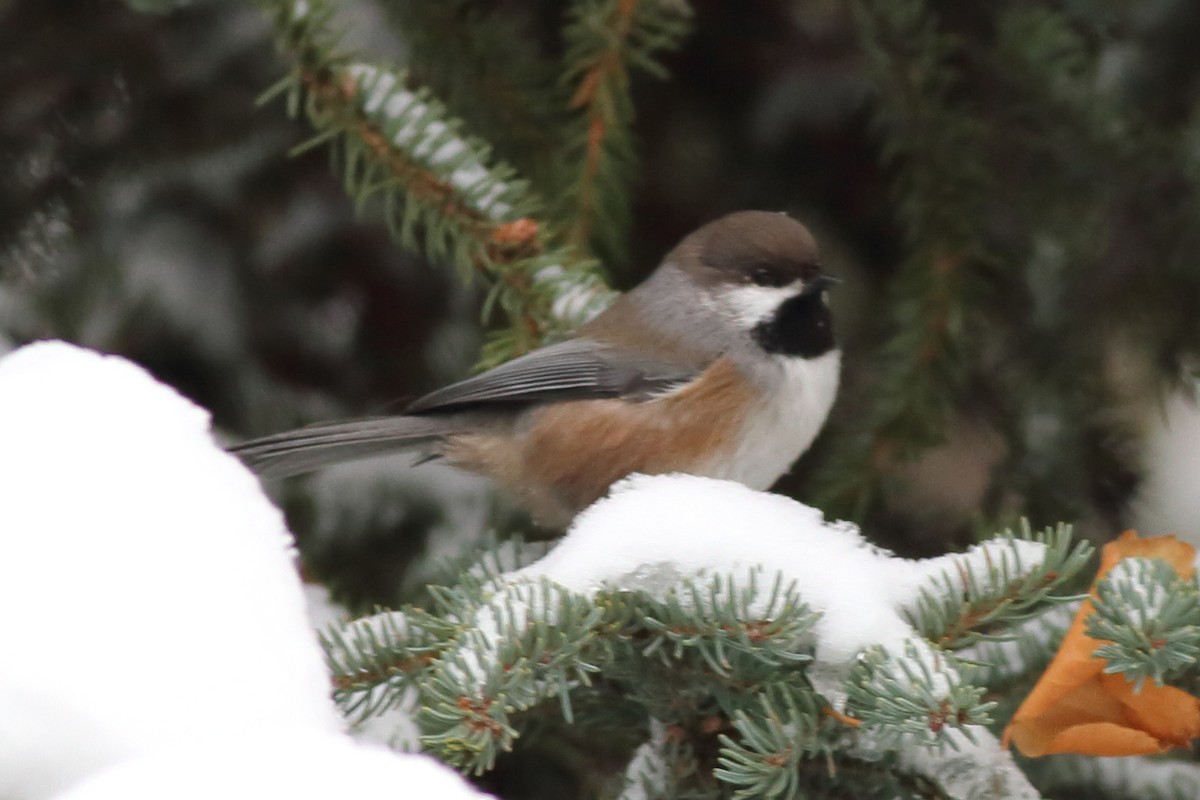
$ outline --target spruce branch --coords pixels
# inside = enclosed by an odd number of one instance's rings
[[[371,201],[380,208],[391,233],[407,247],[421,247],[429,259],[454,264],[465,281],[482,272],[492,284],[485,306],[485,317],[498,306],[513,324],[489,346],[484,361],[495,362],[527,351],[578,321],[559,315],[572,302],[555,293],[585,293],[598,306],[608,299],[595,261],[559,241],[541,214],[541,203],[512,168],[492,160],[490,146],[464,133],[462,125],[428,89],[409,90],[407,73],[390,71],[357,61],[339,51],[331,7],[325,0],[260,0],[276,26],[281,47],[294,61],[293,73],[268,94],[286,93],[288,109],[294,116],[303,112],[319,133],[302,147],[328,143],[347,190],[360,207]],[[557,281],[537,277],[557,273]]]
[[[599,636],[608,650],[606,676],[618,682],[654,717],[692,725],[716,713],[725,717],[754,702],[755,695],[767,686],[787,684],[797,690],[804,686],[804,669],[810,661],[813,644],[810,628],[818,617],[799,598],[794,588],[777,577],[765,587],[754,573],[742,587],[726,576],[716,574],[704,580],[685,581],[658,599],[642,592],[600,591],[595,600],[606,611]]]
[[[578,595],[539,573],[497,575],[493,566],[467,572],[457,587],[430,589],[436,606],[427,625],[417,609],[367,622],[358,636],[341,635],[336,665],[357,703],[342,707],[371,714],[399,701],[399,692],[418,692],[424,746],[437,757],[466,771],[483,772],[559,705],[555,718],[573,722],[576,700],[603,704],[603,691],[617,691],[627,709],[660,721],[670,739],[640,749],[648,776],[672,775],[661,797],[711,793],[714,778],[741,796],[798,797],[805,786],[851,786],[861,779],[907,797],[924,769],[956,774],[965,748],[989,748],[995,741],[976,741],[994,704],[982,702],[983,690],[961,677],[958,660],[915,634],[892,648],[872,647],[851,660],[825,663],[818,695],[811,663],[817,617],[803,602],[796,587],[777,575],[764,581],[765,566],[747,570],[748,581],[704,572],[653,592],[604,589]],[[1037,569],[1083,557],[1068,547],[1065,527],[1023,540],[1004,536],[975,552],[948,557],[962,562],[950,590],[978,601],[1007,591],[1011,609],[976,614],[989,622],[1024,617],[1017,609],[1055,581]],[[900,757],[929,748],[937,752],[914,758],[916,777],[862,759]],[[913,562],[916,576],[937,574],[946,561]],[[717,772],[696,768],[719,745]],[[845,697],[847,716],[827,709],[828,697]],[[1028,587],[1013,592],[1011,583],[1028,579]],[[591,711],[578,722],[591,725]]]
[[[512,713],[525,710],[546,699],[558,698],[565,719],[572,720],[569,692],[572,685],[588,682],[590,674],[597,671],[591,646],[602,611],[587,598],[575,595],[544,579],[535,583],[521,582],[508,585],[474,611],[472,628],[436,663],[422,689],[423,744],[445,761],[478,774],[491,768],[499,752],[510,749],[519,732],[510,719]]]
[[[1087,564],[1093,550],[1087,542],[1071,543],[1072,526],[1062,524],[1035,534],[1023,519],[1019,536],[1009,530],[970,552],[983,554],[981,559],[971,559],[970,554],[951,558],[954,568],[944,570],[933,579],[932,586],[923,588],[907,616],[920,633],[943,649],[959,649],[987,637],[986,631],[1026,619],[1047,603],[1056,599],[1052,595],[1076,576]],[[1043,546],[1033,561],[1022,552],[1029,541]]]
[[[821,721],[821,711],[815,695],[778,690],[762,692],[758,700],[759,713],[752,715],[745,709],[734,714],[733,723],[739,735],[736,739],[727,735],[720,735],[721,749],[715,774],[718,779],[736,788],[733,797],[793,798],[801,796],[803,773],[800,766],[803,761],[830,750],[830,743],[821,739],[818,734]]]
[[[629,182],[637,168],[631,129],[635,111],[630,94],[630,73],[636,69],[661,78],[666,74],[657,57],[664,51],[675,49],[690,30],[691,11],[685,0],[574,0],[564,34],[566,46],[564,82],[571,92],[569,104],[575,119],[565,144],[563,189],[566,201],[561,212],[567,243],[609,258],[622,254],[629,221]]]
[[[335,701],[348,718],[360,721],[397,705],[409,689],[418,687],[443,654],[452,648],[468,632],[474,610],[484,602],[485,582],[495,574],[488,572],[488,561],[479,562],[476,573],[461,574],[459,585],[452,587],[431,585],[426,588],[434,606],[433,612],[409,605],[398,611],[383,611],[353,621],[343,626],[331,626],[319,635],[331,676]]]
[[[734,716],[736,735],[720,735],[721,748],[714,776],[733,789],[734,798],[760,797],[793,800],[810,797],[901,798],[940,800],[956,797],[911,769],[898,769],[894,756],[873,749],[855,747],[842,724],[831,722],[815,696],[779,689],[762,692],[756,704]]]
[[[983,166],[981,123],[951,101],[959,77],[952,65],[957,43],[938,29],[937,21],[923,0],[858,0],[853,4],[865,66],[875,84],[876,122],[887,134],[880,157],[893,173],[892,189],[908,252],[893,282],[889,304],[892,332],[879,352],[874,367],[873,403],[867,424],[856,418],[857,431],[844,444],[835,463],[825,468],[821,495],[839,514],[861,519],[883,489],[885,476],[896,460],[910,458],[942,440],[966,371],[966,336],[971,307],[980,297],[978,274],[991,262],[980,228],[989,181]]]
[[[891,612],[895,623],[863,623],[872,637],[848,647],[854,631],[834,631],[804,603],[797,584],[757,561],[729,576],[706,569],[682,574],[661,565],[627,583],[618,577],[579,578],[576,564],[550,557],[514,573],[497,574],[500,560],[466,571],[457,587],[430,589],[436,607],[427,626],[417,610],[405,612],[418,624],[373,624],[337,663],[360,707],[374,711],[397,701],[396,689],[419,698],[424,747],[467,772],[490,770],[498,755],[552,716],[572,725],[578,700],[591,710],[578,723],[593,724],[595,708],[619,696],[625,720],[658,719],[680,758],[667,764],[665,742],[640,749],[652,776],[680,769],[691,777],[672,781],[663,796],[712,793],[714,780],[743,796],[796,797],[804,785],[847,786],[859,778],[904,794],[905,780],[933,779],[949,796],[958,796],[947,780],[974,787],[994,780],[1021,784],[1010,759],[983,727],[996,703],[983,701],[983,688],[963,677],[960,660],[930,643],[902,619],[904,603],[947,630],[1022,619],[1086,558],[1086,549],[1070,546],[1067,527],[1035,534],[1025,526],[1021,540],[1008,533],[962,554],[909,563],[871,550],[858,555],[892,566],[897,585],[874,613]],[[989,769],[963,779],[962,767],[975,751],[987,754]],[[866,758],[896,758],[896,764],[875,773],[863,763]],[[939,606],[933,598],[944,589],[954,600]],[[691,768],[715,760],[719,771]],[[843,623],[852,629],[859,624],[852,613]],[[554,582],[555,575],[572,584],[574,590]],[[923,580],[938,579],[920,595]]]
[[[787,667],[811,661],[809,631],[818,616],[801,601],[794,584],[785,585],[782,576],[777,573],[765,598],[755,572],[748,586],[737,587],[728,576],[714,575],[706,587],[690,581],[684,589],[686,596],[672,591],[663,602],[644,597],[641,623],[652,640],[641,651],[668,661],[680,659],[686,650],[693,649],[718,676],[729,676],[733,670],[733,656],[740,654],[771,667]]]
[[[971,739],[971,727],[990,723],[988,713],[996,704],[982,701],[983,689],[964,681],[952,656],[947,652],[936,650],[920,639],[911,639],[902,655],[877,647],[871,648],[862,655],[847,680],[847,711],[862,723],[860,730],[886,750],[917,745],[937,748],[955,745],[955,740],[946,733],[955,728]]]
[[[331,675],[334,699],[346,717],[359,721],[383,712],[399,703],[407,690],[418,684],[421,673],[431,667],[440,653],[448,647],[457,630],[443,619],[413,608],[402,612],[383,612],[357,620],[343,627],[333,626],[318,635]]]
[[[1122,561],[1096,586],[1095,613],[1089,618],[1086,631],[1089,636],[1107,643],[1096,650],[1095,655],[1106,660],[1105,673],[1123,673],[1139,692],[1147,677],[1160,685],[1186,671],[1195,671],[1200,651],[1200,592],[1195,581],[1181,579],[1168,563],[1155,559],[1129,558]]]

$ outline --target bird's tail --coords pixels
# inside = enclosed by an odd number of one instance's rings
[[[360,419],[318,424],[249,441],[230,447],[229,451],[237,456],[255,473],[269,477],[284,477],[308,472],[338,463],[427,445],[452,432],[456,427],[447,419],[401,416]]]

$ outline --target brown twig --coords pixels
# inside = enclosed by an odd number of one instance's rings
[[[568,105],[573,109],[584,109],[587,122],[586,146],[580,183],[579,203],[575,219],[568,233],[568,242],[584,247],[590,235],[590,220],[595,198],[595,179],[598,172],[604,145],[609,129],[604,117],[604,105],[601,95],[602,88],[610,80],[623,80],[624,70],[621,55],[629,36],[639,0],[616,0],[611,24],[614,34],[614,46],[602,53],[584,74]]]
[[[335,675],[330,679],[335,690],[342,691],[350,691],[373,687],[383,683],[393,675],[425,668],[434,662],[435,656],[428,654],[422,654],[411,658],[401,659],[380,665],[369,671],[361,671],[351,675]]]

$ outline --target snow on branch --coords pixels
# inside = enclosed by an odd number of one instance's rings
[[[546,287],[555,299],[552,305],[552,314],[565,331],[578,327],[608,307],[618,294],[610,289],[596,273],[579,275],[577,271],[565,270],[562,265],[553,264],[537,271],[533,277],[535,283]]]
[[[846,774],[869,769],[864,754],[927,751],[911,760],[932,772],[955,762],[946,749],[1000,747],[984,727],[990,707],[955,657],[924,634],[943,636],[947,628],[921,619],[952,620],[960,642],[977,626],[1023,618],[1083,558],[1059,530],[1032,542],[1005,535],[958,555],[923,561],[901,559],[870,545],[852,525],[826,522],[818,510],[737,484],[692,476],[632,476],[578,518],[563,541],[539,561],[505,575],[464,579],[463,586],[434,590],[444,625],[434,646],[418,636],[410,649],[370,640],[380,654],[428,652],[432,661],[404,674],[404,684],[421,692],[423,745],[464,770],[483,771],[521,735],[522,713],[545,701],[556,701],[571,720],[571,696],[600,676],[644,708],[653,725],[666,725],[680,744],[705,735],[721,748],[717,777],[745,796],[776,795],[802,772],[790,767],[836,753]],[[1016,786],[1011,760],[993,755],[994,782]],[[367,659],[356,667],[358,675],[383,675]],[[661,758],[664,747],[647,745],[644,758]],[[354,691],[371,692],[369,679]]]
[[[951,554],[923,562],[924,584],[906,612],[923,636],[951,649],[967,646],[979,640],[987,629],[1022,620],[1086,566],[1093,548],[1085,542],[1071,543],[1071,526],[1063,524],[1036,534],[1025,523],[1019,538],[1009,531],[962,554]]]
[[[1024,541],[1007,534],[963,553],[924,561],[902,560],[869,544],[852,524],[825,522],[820,512],[780,496],[756,492],[735,483],[682,475],[678,476],[636,476],[615,486],[609,497],[584,512],[555,551],[516,575],[546,577],[576,591],[591,595],[604,586],[644,592],[659,599],[684,579],[724,572],[739,585],[750,586],[758,569],[777,572],[794,584],[807,607],[821,615],[813,625],[818,659],[848,661],[870,645],[881,644],[902,652],[922,616],[922,603],[931,605],[950,575],[961,580],[946,592],[964,608],[987,602],[1012,613],[1007,617],[995,608],[975,612],[971,619],[977,626],[1025,613],[1035,600],[1048,600],[1048,592],[1079,570],[1086,559],[1086,545],[1070,548],[1068,529],[1045,534],[1042,541]],[[958,620],[965,613],[941,615]]]
[[[441,195],[429,199],[477,222],[504,222],[519,219],[534,210],[527,183],[515,179],[514,170],[502,164],[489,166],[490,152],[483,142],[464,135],[459,121],[448,116],[446,108],[425,89],[408,90],[408,73],[388,71],[366,63],[351,63],[340,73],[350,79],[346,89],[353,88],[355,101],[366,120],[373,124],[373,133],[383,138],[378,146],[408,155],[414,169],[425,169],[425,179],[416,179],[409,190],[435,192]],[[404,172],[399,164],[393,164],[395,173]],[[365,181],[364,188],[382,188]],[[448,203],[460,203],[455,209]]]
[[[1139,798],[1139,800],[1192,800],[1200,795],[1200,765],[1181,760],[1143,757],[1107,757],[1063,756],[1048,762],[1042,762],[1039,771],[1039,782],[1048,791],[1085,791],[1089,788],[1105,796]]]
[[[987,715],[994,704],[982,702],[983,688],[966,683],[952,656],[934,648],[925,640],[914,637],[906,642],[903,651],[898,652],[878,646],[867,650],[852,670],[846,684],[848,693],[847,710],[862,723],[862,732],[873,738],[885,749],[899,749],[912,744],[939,749],[954,742],[943,735],[947,728],[984,725],[991,721]]]
[[[343,52],[333,21],[333,6],[326,0],[258,0],[276,27],[280,45],[294,63],[293,71],[263,97],[285,94],[291,115],[307,117],[318,133],[298,150],[328,144],[347,190],[361,208],[370,201],[378,208],[394,237],[410,248],[420,247],[431,261],[452,263],[465,281],[482,272],[492,282],[484,314],[499,306],[512,321],[511,328],[494,338],[484,353],[484,364],[496,363],[537,346],[544,338],[568,330],[609,300],[596,260],[561,238],[528,184],[513,168],[494,159],[489,145],[464,131],[464,126],[428,88],[414,88],[409,74],[358,61]]]
[[[348,718],[360,720],[376,715],[396,705],[417,674],[431,665],[443,646],[430,629],[437,618],[430,615],[422,616],[425,626],[412,621],[412,612],[408,617],[398,612],[384,612],[341,626],[329,626],[320,636],[332,677],[335,699]]]
[[[737,585],[732,579],[717,574],[706,580],[687,581],[668,591],[662,600],[650,597],[640,598],[640,626],[645,630],[638,632],[650,642],[641,651],[646,656],[660,655],[669,661],[678,660],[686,650],[694,650],[717,675],[728,676],[734,672],[734,662],[743,656],[771,668],[780,668],[810,662],[813,643],[811,629],[819,617],[800,600],[794,583],[784,584],[783,576],[777,572],[769,590],[762,588],[761,570],[751,570],[746,585]],[[750,665],[741,664],[741,673]]]
[[[544,579],[514,581],[503,586],[474,613],[474,623],[438,661],[424,687],[422,716],[426,732],[422,743],[447,762],[479,773],[492,766],[498,751],[508,749],[519,734],[510,719],[510,713],[530,708],[544,699],[558,698],[565,719],[572,720],[569,691],[574,684],[587,684],[589,673],[597,670],[585,654],[595,635],[603,611],[583,598]]]
[[[900,767],[934,782],[947,796],[962,800],[1038,800],[1041,796],[1018,766],[1010,752],[985,728],[952,730],[947,735],[947,747],[933,750],[925,748],[908,748],[898,751],[898,762]]]

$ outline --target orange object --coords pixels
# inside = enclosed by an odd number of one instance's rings
[[[539,232],[539,228],[536,221],[528,217],[523,217],[514,221],[497,226],[493,231],[491,237],[494,243],[501,246],[516,246],[525,245],[535,240]]]
[[[1091,638],[1085,632],[1087,618],[1094,613],[1093,601],[1085,599],[1054,658],[1004,732],[1005,746],[1011,741],[1026,756],[1066,753],[1106,756],[1151,754],[1186,745],[1200,734],[1200,700],[1179,689],[1146,681],[1138,694],[1122,674],[1103,674],[1106,662],[1092,653],[1105,642]],[[1194,573],[1195,548],[1170,536],[1141,539],[1131,530],[1102,548],[1102,562],[1090,593],[1095,597],[1095,585],[1125,558],[1155,558],[1167,561],[1181,578],[1191,578]]]

